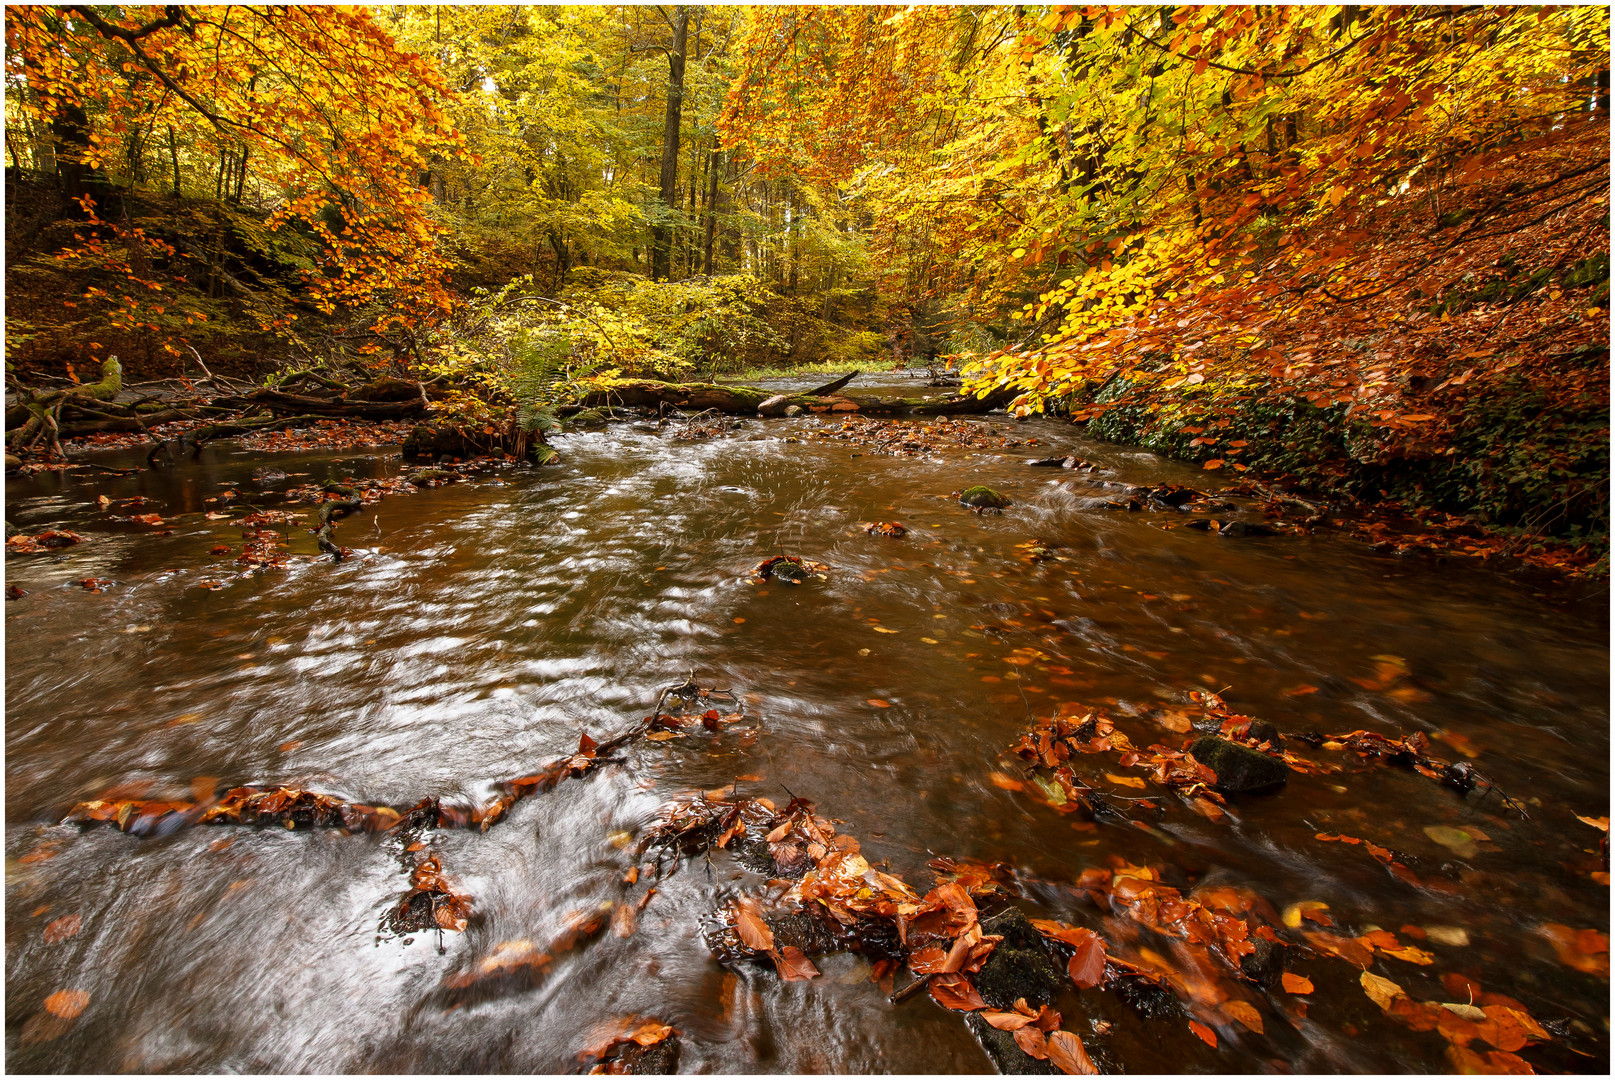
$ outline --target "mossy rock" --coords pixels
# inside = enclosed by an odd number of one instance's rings
[[[1013,1008],[1015,1001],[1023,998],[1034,1007],[1051,1003],[1061,988],[1061,978],[1050,959],[1042,937],[1019,909],[1011,907],[999,914],[983,920],[981,926],[984,934],[1004,937],[972,981],[987,1003],[995,1009],[1005,1010]]]
[[[1195,760],[1211,769],[1218,776],[1214,788],[1220,792],[1257,794],[1275,791],[1286,783],[1290,770],[1281,760],[1238,743],[1212,735],[1205,735],[1195,741],[1188,751]]]
[[[960,496],[961,505],[977,509],[991,509],[998,510],[1011,505],[1011,501],[1005,496],[993,489],[982,485],[977,485],[965,489]]]

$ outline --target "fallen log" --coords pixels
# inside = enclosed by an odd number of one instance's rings
[[[782,415],[793,405],[805,413],[853,413],[876,416],[923,416],[985,414],[1008,403],[1018,392],[1012,389],[998,389],[983,398],[963,395],[947,395],[929,398],[915,397],[877,397],[858,395],[778,395],[756,387],[698,383],[670,383],[651,380],[623,379],[608,381],[579,401],[583,407],[623,406],[657,408],[667,406],[696,411],[712,410],[730,414],[754,414],[767,401],[769,414]]]
[[[425,400],[417,396],[411,399],[373,401],[357,397],[365,388],[358,388],[352,395],[320,396],[291,394],[276,390],[262,389],[244,395],[216,398],[213,405],[241,409],[264,408],[281,413],[376,420],[409,418],[421,414],[425,408]]]

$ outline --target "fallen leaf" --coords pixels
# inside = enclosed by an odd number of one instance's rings
[[[1426,950],[1412,946],[1405,946],[1397,949],[1381,949],[1380,952],[1385,955],[1423,966],[1434,964],[1435,955]]]
[[[890,703],[884,700],[876,698],[867,699],[867,703],[874,707],[883,709],[891,707]]]
[[[781,977],[787,981],[805,981],[822,974],[798,947],[786,945],[776,959],[776,967]]]
[[[1079,989],[1093,988],[1102,984],[1105,978],[1105,966],[1106,958],[1103,940],[1094,934],[1093,939],[1085,945],[1077,946],[1067,965],[1068,975]]]
[[[1236,1000],[1232,1000],[1222,1003],[1222,1012],[1249,1030],[1257,1034],[1263,1034],[1263,1023],[1259,1012],[1248,1002]]]
[[[1079,1037],[1072,1033],[1062,1030],[1056,1030],[1046,1035],[1046,1045],[1049,1061],[1069,1075],[1095,1075],[1098,1071],[1089,1057]]]
[[[986,1008],[986,1003],[965,974],[954,973],[932,976],[929,982],[928,990],[933,1000],[944,1007],[956,1011],[973,1011]]]
[[[1429,926],[1423,928],[1429,939],[1440,944],[1457,947],[1464,947],[1470,944],[1469,936],[1466,930],[1460,927],[1448,926]]]
[[[984,1010],[980,1014],[985,1021],[995,1028],[1006,1031],[1016,1031],[1032,1022],[1032,1018],[1018,1012],[1011,1012]]]
[[[1395,999],[1404,995],[1402,988],[1394,982],[1364,970],[1360,976],[1360,982],[1368,996],[1383,1010],[1389,1011]]]
[[[1199,1022],[1190,1020],[1189,1027],[1193,1033],[1212,1048],[1217,1048],[1217,1037],[1214,1031]]]
[[[1308,978],[1284,971],[1281,976],[1281,983],[1286,992],[1298,995],[1306,995],[1314,992],[1314,985]]]
[[[1035,1026],[1026,1026],[1013,1031],[1013,1038],[1019,1048],[1028,1055],[1037,1060],[1047,1060],[1049,1056],[1045,1033]]]
[[[43,933],[44,941],[48,944],[53,944],[69,939],[77,933],[81,926],[81,917],[77,914],[72,914],[55,919],[45,926]]]
[[[63,1019],[71,1020],[80,1015],[90,1002],[90,994],[79,990],[64,990],[53,993],[44,1000],[44,1008],[52,1014]]]
[[[989,780],[997,787],[1004,790],[1015,791],[1024,790],[1025,784],[1020,780],[998,771],[989,772]]]
[[[748,897],[742,897],[736,901],[734,908],[736,929],[743,943],[749,948],[758,952],[768,952],[774,950],[774,940],[773,933],[762,918],[756,901]]]

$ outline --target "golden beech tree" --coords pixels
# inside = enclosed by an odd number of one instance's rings
[[[1607,8],[1269,6],[761,9],[751,12],[724,121],[727,142],[774,168],[793,167],[854,197],[890,273],[906,268],[910,287],[956,297],[961,314],[984,321],[1009,308],[1008,345],[984,358],[975,387],[1016,386],[1026,410],[1054,402],[1103,411],[1086,397],[1109,381],[1172,392],[1152,404],[1279,391],[1404,434],[1438,423],[1416,400],[1426,387],[1473,393],[1489,371],[1517,371],[1517,352],[1543,340],[1607,342],[1607,296],[1577,294],[1575,263],[1594,247],[1607,251],[1609,18]],[[1499,301],[1529,284],[1543,287],[1529,317],[1498,321]],[[1490,285],[1517,263],[1527,268],[1518,282]]]
[[[143,146],[166,138],[177,197],[182,169],[211,172],[213,195],[239,202],[248,183],[269,212],[262,224],[269,234],[296,232],[313,257],[290,256],[269,237],[259,250],[284,256],[297,270],[298,285],[272,303],[239,278],[228,282],[267,328],[295,337],[291,300],[331,316],[362,312],[370,336],[408,338],[414,327],[440,318],[452,306],[430,196],[421,181],[428,160],[464,152],[443,105],[451,97],[434,64],[400,49],[363,9],[317,6],[8,6],[6,14],[8,100],[47,141],[65,195],[80,205],[85,225],[58,259],[111,273],[111,285],[91,287],[85,300],[110,306],[115,327],[163,332],[170,353],[185,337],[170,308],[185,282],[173,267],[174,245],[118,212],[118,176]]]

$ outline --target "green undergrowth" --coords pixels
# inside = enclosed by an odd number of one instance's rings
[[[1260,392],[1224,397],[1168,395],[1172,401],[1159,401],[1118,381],[1099,398],[1111,408],[1089,422],[1087,431],[1100,439],[1143,447],[1176,458],[1199,462],[1217,459],[1291,477],[1299,486],[1324,494],[1374,502],[1385,500],[1455,514],[1506,531],[1590,544],[1607,556],[1609,537],[1609,408],[1607,396],[1589,390],[1569,400],[1551,398],[1535,380],[1516,374],[1454,404],[1438,437],[1392,436],[1362,420],[1348,417],[1345,406],[1317,407],[1300,398]],[[1217,441],[1190,445],[1209,436]]]

